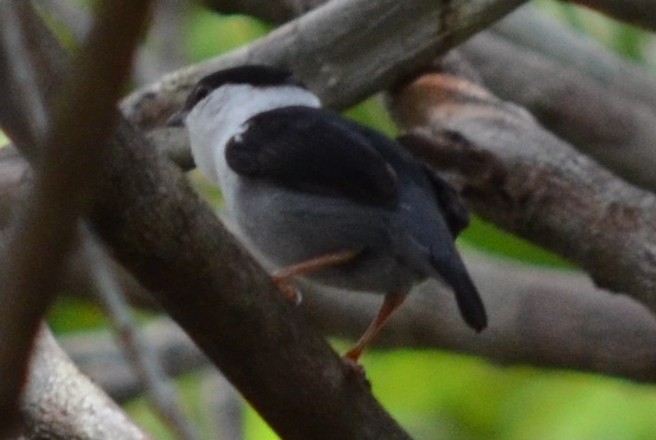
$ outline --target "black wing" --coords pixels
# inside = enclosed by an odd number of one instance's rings
[[[454,238],[469,224],[469,210],[464,204],[461,197],[453,187],[428,166],[424,166],[425,171],[432,186],[439,205],[442,210],[448,227]]]
[[[432,187],[436,199],[443,212],[448,227],[454,238],[469,224],[469,211],[463,202],[461,197],[455,189],[436,172],[422,161],[418,159],[421,163],[424,173],[428,179]],[[398,137],[397,141],[406,147],[411,152],[434,148],[433,142],[421,135],[409,133]]]
[[[370,137],[361,133],[359,126],[325,110],[302,107],[286,107],[258,114],[246,122],[246,130],[229,141],[225,152],[228,165],[236,172],[243,175],[271,180],[282,186],[305,192],[323,195],[346,197],[358,202],[382,206],[395,205],[397,198],[397,177],[395,172],[379,152]]]

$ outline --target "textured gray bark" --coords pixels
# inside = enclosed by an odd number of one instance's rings
[[[30,366],[29,376],[21,401],[21,410],[25,417],[25,436],[32,439],[67,440],[112,440],[116,439],[135,440],[144,440],[150,438],[137,428],[117,404],[113,401],[86,376],[82,374],[66,355],[46,328],[42,327],[38,334]]]

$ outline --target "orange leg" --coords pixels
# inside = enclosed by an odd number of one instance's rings
[[[348,251],[337,252],[325,255],[302,262],[282,269],[272,277],[273,280],[282,292],[285,297],[296,304],[301,303],[301,296],[297,289],[290,284],[290,278],[295,276],[307,274],[323,268],[334,266],[347,263],[353,260],[360,252],[359,250],[346,250]]]
[[[347,362],[357,364],[357,362],[364,350],[375,338],[383,328],[393,313],[405,300],[406,294],[387,294],[382,305],[374,319],[365,332],[358,341],[355,346],[346,353],[344,357]]]

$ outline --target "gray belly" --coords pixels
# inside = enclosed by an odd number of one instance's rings
[[[259,182],[243,181],[237,187],[233,199],[228,201],[231,217],[239,231],[255,249],[276,267],[281,268],[329,254],[349,250],[357,250],[361,252],[352,262],[319,270],[306,277],[333,287],[382,293],[398,293],[407,292],[411,286],[427,277],[415,268],[410,267],[398,244],[399,237],[403,236],[396,220],[398,213],[386,209],[364,206],[345,200],[321,196],[315,196],[269,187],[263,187]]]

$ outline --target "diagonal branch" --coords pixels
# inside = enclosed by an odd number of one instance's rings
[[[409,438],[373,399],[366,384],[353,375],[326,343],[309,329],[299,313],[282,298],[275,286],[261,268],[220,224],[214,214],[199,200],[178,169],[158,156],[128,124],[122,124],[114,139],[111,152],[106,156],[98,202],[91,214],[94,229],[111,247],[115,256],[151,290],[167,312],[181,324],[199,346],[282,437],[293,439],[318,438],[378,438],[383,431],[387,438]]]
[[[146,344],[133,318],[123,291],[109,264],[109,259],[101,245],[89,230],[87,225],[82,225],[81,230],[80,250],[90,277],[96,280],[98,295],[101,305],[110,319],[115,336],[128,360],[130,365],[146,388],[146,393],[156,413],[163,422],[179,440],[195,440],[200,438],[194,426],[189,421],[179,402],[179,397],[174,387],[164,372],[162,365],[150,346]]]
[[[445,73],[439,65],[436,71],[422,76],[394,93],[391,106],[401,126],[419,135],[410,146],[433,166],[453,170],[466,197],[478,213],[506,229],[540,244],[572,260],[588,271],[599,286],[612,290],[627,293],[656,312],[656,197],[623,182],[540,127],[530,115],[520,108],[496,98],[483,88],[467,80]],[[458,71],[457,65],[447,60],[448,72]]]
[[[343,109],[384,88],[401,76],[414,70],[500,18],[522,4],[524,0],[457,0],[438,4],[429,0],[410,0],[402,2],[387,0],[372,2],[368,0],[334,0],[273,31],[264,38],[227,54],[170,74],[152,86],[140,89],[123,101],[122,108],[126,117],[142,129],[150,129],[163,124],[170,113],[183,102],[189,89],[205,74],[225,67],[252,62],[265,63],[287,67],[322,98],[325,105],[332,108]]]

